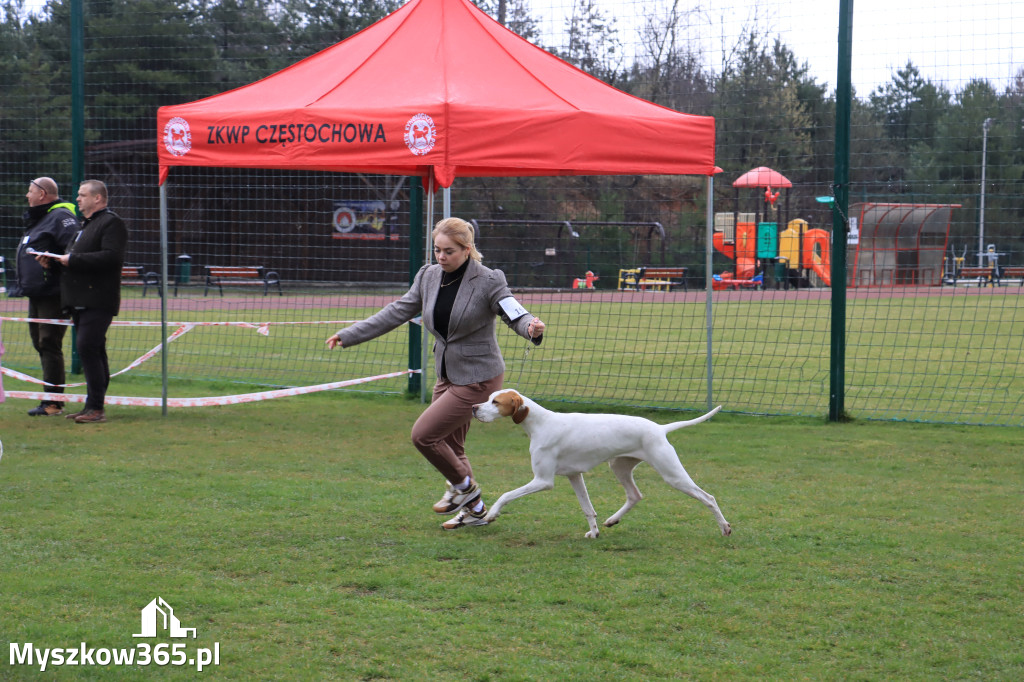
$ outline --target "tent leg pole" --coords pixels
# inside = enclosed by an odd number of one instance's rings
[[[168,323],[167,318],[168,276],[168,248],[167,179],[159,187],[159,191],[161,280],[160,286],[161,310],[161,366],[162,388],[161,396],[162,416],[168,416]]]
[[[431,235],[434,223],[434,176],[431,168],[428,178],[427,197],[427,213],[426,228],[424,232],[424,257],[425,265],[431,264],[432,256],[432,239]],[[426,323],[422,318],[423,313],[421,312],[422,345],[421,352],[421,376],[420,389],[421,405],[427,402],[426,376],[429,359],[428,352],[428,343]]]
[[[713,241],[714,219],[713,193],[714,177],[710,174],[707,179],[706,192],[706,233],[705,256],[706,265],[705,272],[706,296],[706,372],[707,394],[707,411],[711,410],[713,406],[713,365],[712,361],[713,345],[713,309],[712,305],[713,279]]]

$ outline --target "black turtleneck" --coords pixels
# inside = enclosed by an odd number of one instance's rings
[[[465,263],[452,273],[442,272],[441,285],[439,289],[434,308],[434,328],[441,337],[447,340],[452,309],[458,292],[469,264],[468,257]]]

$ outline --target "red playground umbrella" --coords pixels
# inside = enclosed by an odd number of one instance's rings
[[[762,187],[785,188],[791,188],[793,183],[780,173],[767,167],[762,166],[753,169],[745,173],[734,182],[733,186],[737,188],[758,188]]]

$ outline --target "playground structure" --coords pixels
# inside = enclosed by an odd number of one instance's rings
[[[718,252],[735,262],[735,269],[713,275],[713,289],[816,287],[831,285],[831,231],[811,227],[807,221],[797,218],[785,223],[789,200],[788,190],[782,211],[775,206],[781,194],[772,188],[790,189],[793,185],[783,176],[764,166],[747,172],[732,184],[737,188],[735,211],[715,214],[713,245]],[[952,212],[959,204],[915,204],[863,202],[851,205],[849,211],[847,283],[848,287],[894,286],[939,286],[943,284],[945,258]],[[740,188],[763,189],[763,214],[760,195],[754,212],[740,212]],[[779,223],[786,224],[785,230],[778,230]]]
[[[784,231],[778,233],[775,223],[755,223],[754,214],[717,213],[715,219],[713,242],[715,249],[736,263],[735,271],[727,271],[713,276],[713,289],[764,288],[764,261],[773,260],[783,267],[775,268],[776,283],[787,288],[799,285],[800,278],[807,282],[807,286],[831,286],[830,232],[819,228],[811,228],[804,219],[791,220]]]
[[[778,287],[777,275],[781,276],[787,289],[791,283],[788,273],[768,266],[774,263],[781,263],[779,224],[788,213],[790,180],[775,170],[762,166],[746,172],[733,182],[736,193],[734,213],[716,213],[713,240],[715,248],[736,263],[735,270],[713,275],[712,284],[713,289],[764,288],[773,284]],[[754,213],[740,213],[741,189],[765,190],[758,194]],[[782,189],[787,190],[781,211],[777,205]]]
[[[591,271],[589,269],[585,274],[584,278],[574,278],[572,285],[572,289],[586,289],[590,290],[594,289],[594,282],[600,278]]]

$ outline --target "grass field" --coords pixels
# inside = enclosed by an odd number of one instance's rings
[[[1018,429],[876,422],[833,424],[810,418],[769,419],[727,414],[670,436],[694,480],[717,498],[735,533],[723,539],[707,509],[666,486],[646,464],[636,471],[645,500],[619,524],[592,541],[568,481],[559,478],[554,491],[516,500],[492,526],[444,532],[429,507],[442,491],[438,477],[408,443],[408,431],[422,407],[400,397],[322,394],[242,406],[173,410],[111,407],[107,424],[80,426],[63,419],[28,418],[26,400],[0,405],[0,595],[0,637],[8,646],[122,648],[172,639],[139,640],[140,610],[159,595],[199,637],[185,640],[188,652],[219,646],[220,662],[198,674],[189,665],[58,667],[0,664],[1,679],[446,680],[1016,680],[1024,678],[1021,570],[1024,434]],[[530,479],[526,439],[520,429],[507,422],[473,425],[468,444],[487,500]],[[600,519],[617,509],[624,495],[605,466],[586,479]]]

